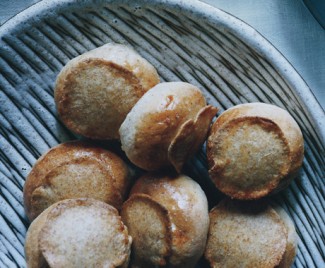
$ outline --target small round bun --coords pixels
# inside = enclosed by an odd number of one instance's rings
[[[287,232],[283,222],[278,214],[271,207],[246,201],[247,202],[225,199],[210,211],[210,224],[207,244],[205,252],[205,257],[213,268],[222,267],[222,268],[233,267],[256,267],[273,268],[277,266],[282,259],[286,249],[287,239]]]
[[[128,228],[129,232],[133,239],[131,261],[132,267],[194,267],[203,254],[206,243],[208,229],[209,225],[208,206],[207,199],[201,187],[193,180],[185,175],[149,173],[140,178],[135,184],[131,191],[130,198],[125,202],[121,211],[121,218]]]
[[[128,167],[120,157],[111,152],[95,146],[89,143],[78,141],[72,141],[61,144],[51,149],[46,153],[36,162],[26,180],[23,190],[25,210],[28,217],[31,221],[37,217],[40,213],[52,204],[64,199],[84,197],[94,198],[110,204],[120,210],[130,185],[130,173]]]
[[[117,210],[113,207],[103,202],[93,199],[83,199],[67,199],[54,204],[41,213],[30,226],[27,233],[25,243],[25,251],[27,266],[32,268],[51,267],[113,267],[122,267],[127,268],[129,259],[131,242],[132,240],[129,235],[126,227],[121,220]]]
[[[59,116],[64,124],[73,132],[89,138],[106,140],[109,139],[119,139],[118,130],[120,126],[127,114],[142,95],[148,90],[159,82],[159,77],[154,67],[134,50],[124,45],[110,43],[85,53],[69,61],[59,74],[57,78],[54,95]]]
[[[230,197],[237,199],[257,199],[285,188],[297,174],[302,164],[304,151],[303,137],[300,128],[288,112],[276,106],[263,103],[249,103],[235,106],[222,113],[214,123],[208,136],[207,149],[207,153],[210,177],[218,189]]]
[[[205,99],[200,90],[196,87],[190,84],[183,82],[168,82],[158,84],[146,93],[131,110],[122,124],[120,130],[120,136],[123,149],[131,162],[144,169],[151,171],[172,166],[180,173],[185,161],[195,153],[205,140],[212,118],[216,115],[217,109],[211,106],[207,106]]]

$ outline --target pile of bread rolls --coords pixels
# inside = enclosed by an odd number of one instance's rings
[[[202,258],[212,267],[290,267],[296,254],[297,236],[292,222],[284,210],[269,203],[265,197],[273,194],[286,187],[297,174],[303,159],[303,138],[298,125],[287,111],[273,105],[261,103],[248,103],[235,106],[225,111],[214,121],[218,109],[207,104],[202,92],[195,86],[184,82],[160,82],[158,74],[154,67],[131,48],[120,44],[107,44],[70,60],[58,75],[54,92],[59,118],[69,130],[82,137],[82,141],[69,141],[52,148],[37,160],[26,180],[24,188],[25,211],[31,223],[26,236],[25,251],[27,267],[195,267]],[[210,210],[206,195],[200,186],[200,181],[195,181],[183,173],[183,166],[199,149],[207,140],[207,155],[210,178],[216,188],[225,195],[224,199]],[[102,140],[119,141],[126,158],[100,145]],[[136,178],[130,165],[140,168],[141,175]]]

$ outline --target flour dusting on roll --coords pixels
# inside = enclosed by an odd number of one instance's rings
[[[127,268],[129,260],[130,250],[132,239],[128,234],[127,228],[122,222],[117,210],[113,207],[103,202],[93,199],[82,198],[78,199],[67,199],[56,203],[52,205],[44,211],[33,221],[28,230],[25,243],[25,251],[27,266],[32,268],[53,267],[115,267]]]

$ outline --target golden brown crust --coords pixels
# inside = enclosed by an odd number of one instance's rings
[[[212,119],[217,113],[218,109],[210,105],[204,107],[199,111],[194,120],[188,120],[182,125],[172,141],[171,142],[168,149],[168,159],[172,164],[176,170],[176,171],[180,173],[183,166],[189,156],[193,156],[206,139],[207,135]]]
[[[268,206],[261,205],[256,203],[233,201],[229,199],[225,199],[210,211],[210,225],[207,245],[205,253],[206,258],[212,267],[274,267],[279,264],[285,251],[287,233],[282,221],[276,212]]]
[[[35,164],[27,178],[24,187],[24,203],[27,216],[32,220],[44,210],[48,206],[60,200],[71,198],[86,197],[90,197],[98,199],[111,204],[119,209],[126,196],[128,188],[130,184],[130,177],[128,168],[121,158],[113,153],[86,142],[73,141],[56,146],[43,155]]]
[[[252,103],[248,104],[238,105],[224,112],[216,121],[211,128],[208,139],[207,146],[207,155],[209,167],[209,173],[217,188],[226,194],[237,199],[256,199],[278,191],[287,186],[296,174],[302,163],[303,153],[303,142],[301,133],[299,127],[290,115],[285,111],[273,105],[269,105],[261,103]]]
[[[75,66],[71,66],[64,79],[60,79],[64,83],[58,83],[55,90],[55,97],[57,108],[60,118],[67,127],[74,132],[89,138],[98,139],[118,139],[118,129],[129,111],[140,97],[146,92],[141,86],[138,79],[129,71],[111,62],[107,62],[100,59],[87,59],[80,62]],[[120,81],[120,88],[114,88],[115,79]],[[90,78],[92,74],[96,77]],[[109,88],[110,84],[112,88]]]
[[[129,232],[133,239],[131,261],[132,259],[132,267],[143,267],[164,266],[168,263],[168,259],[171,254],[171,223],[168,211],[165,207],[157,202],[148,195],[138,193],[132,195],[123,205],[121,212],[121,216],[123,221],[128,227]]]
[[[145,94],[132,109],[121,126],[120,131],[122,148],[126,153],[131,162],[140,167],[146,170],[155,170],[174,166],[176,170],[181,171],[184,161],[192,156],[195,150],[203,143],[211,122],[212,118],[216,113],[217,109],[211,106],[206,107],[206,103],[201,91],[193,85],[182,82],[170,82],[168,83],[160,83]],[[182,145],[186,145],[190,149],[182,150]],[[185,135],[192,131],[193,137]]]
[[[135,150],[130,152],[128,157],[134,164],[146,170],[156,170],[162,167],[169,167],[170,165],[167,154],[168,148],[170,141],[179,127],[178,114],[173,111],[168,110],[157,114],[152,114],[146,115],[140,125],[134,126],[138,131],[134,138],[135,142]],[[155,161],[151,160],[155,159]]]
[[[206,242],[208,228],[209,222],[207,201],[204,193],[198,184],[185,175],[178,175],[174,173],[147,173],[137,180],[131,191],[131,196],[141,194],[150,196],[153,200],[166,208],[171,222],[171,253],[169,257],[169,267],[194,267],[198,260],[203,254]]]
[[[208,142],[208,160],[211,167],[209,173],[217,188],[226,194],[234,198],[241,199],[256,199],[266,195],[276,188],[280,181],[288,172],[290,164],[288,163],[289,153],[289,149],[282,132],[275,123],[270,120],[264,118],[250,117],[241,117],[229,121],[223,128],[219,129],[212,127],[210,138]]]
[[[79,56],[68,63],[62,70],[58,76],[55,89],[55,100],[59,116],[63,122],[69,129],[78,134],[95,139],[119,139],[118,129],[128,113],[141,96],[148,90],[159,82],[159,78],[157,72],[149,63],[130,48],[115,44],[110,44],[96,49]],[[117,54],[113,54],[115,50]]]

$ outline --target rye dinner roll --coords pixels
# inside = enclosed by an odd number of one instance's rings
[[[212,118],[216,115],[217,111],[215,107],[206,104],[206,101],[201,91],[196,87],[188,83],[182,82],[165,82],[157,85],[144,94],[144,95],[131,110],[119,129],[122,147],[131,162],[139,167],[149,171],[156,170],[166,167],[173,167],[180,172],[186,160],[194,155],[205,140]]]
[[[289,268],[295,257],[295,252],[292,251],[292,246],[296,246],[296,241],[291,239],[291,235],[287,233],[295,231],[291,221],[291,228],[270,205],[249,201],[241,201],[228,199],[224,199],[209,212],[210,224],[206,249],[205,256],[212,268],[216,268],[220,267],[225,268],[229,267],[233,268],[240,267],[272,268],[276,267]]]
[[[71,141],[59,145],[51,149],[39,158],[34,165],[26,180],[23,191],[25,211],[28,217],[31,221],[39,215],[44,210],[52,204],[64,199],[84,197],[94,198],[110,204],[119,209],[125,199],[130,186],[131,178],[128,167],[122,159],[114,153],[96,146],[90,143],[79,141]]]
[[[209,134],[207,144],[207,154],[210,177],[218,189],[230,197],[237,199],[257,199],[285,188],[298,173],[303,161],[304,147],[302,133],[297,123],[287,111],[274,105],[262,103],[248,103],[238,105],[231,108],[222,113],[214,123]]]
[[[25,243],[25,252],[27,267],[32,268],[57,267],[81,268],[84,267],[111,267],[109,268],[122,267],[127,268],[129,259],[132,238],[128,234],[127,228],[122,222],[117,210],[113,207],[103,202],[93,199],[82,198],[80,199],[67,199],[56,203],[52,205],[40,214],[31,224],[27,232]]]
[[[58,75],[56,82],[54,95],[59,116],[63,123],[73,132],[89,138],[106,140],[119,139],[118,130],[120,126],[127,114],[142,95],[148,90],[159,82],[159,77],[156,70],[148,61],[143,58],[133,49],[124,45],[118,44],[110,43],[85,53],[73,59],[67,63]]]
[[[133,240],[131,254],[131,267],[182,267],[187,268],[194,267],[203,254],[206,243],[208,229],[209,225],[208,206],[207,199],[201,187],[193,180],[185,175],[179,175],[172,173],[149,173],[144,175],[137,180],[131,191],[130,197],[124,204],[121,211],[121,216],[123,221],[128,228],[129,232]]]

